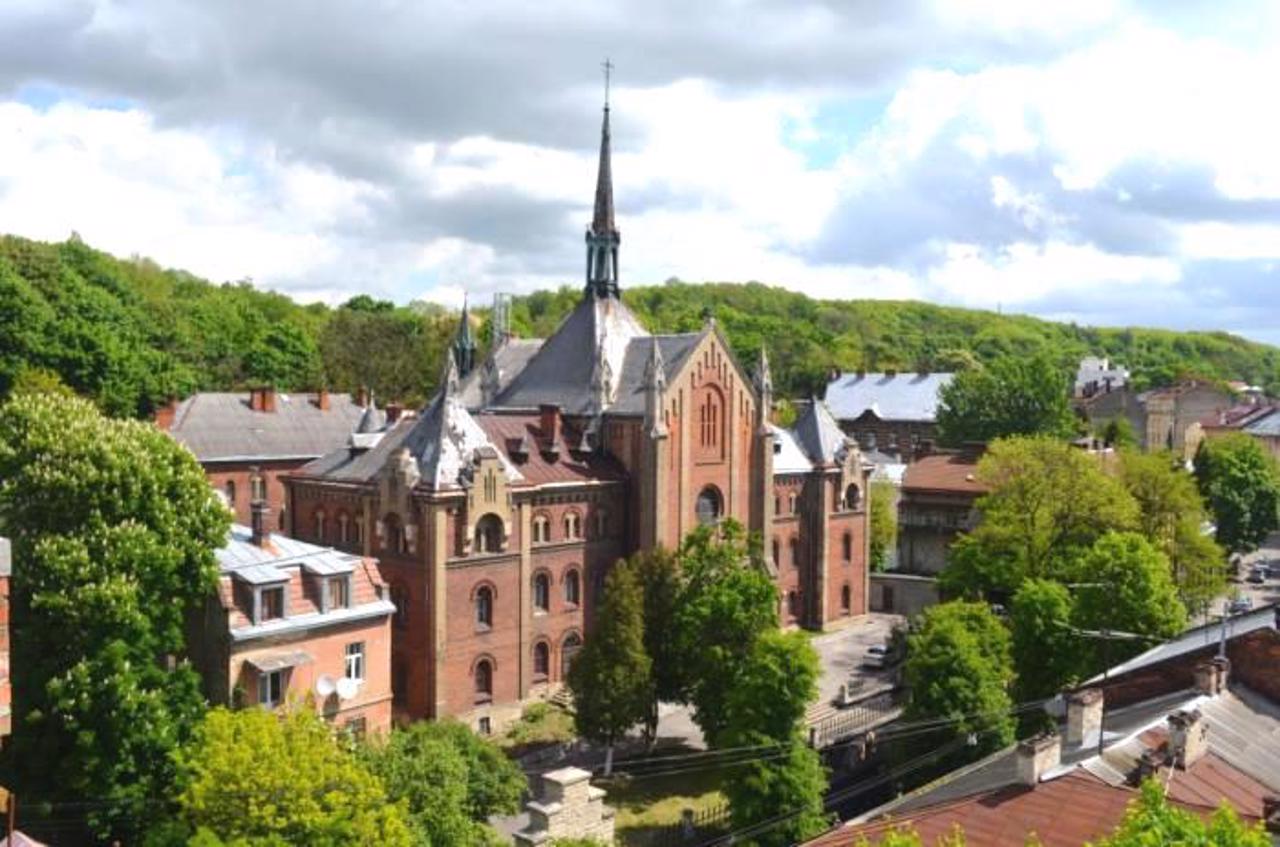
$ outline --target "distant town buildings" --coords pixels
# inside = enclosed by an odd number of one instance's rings
[[[251,526],[234,525],[225,546],[216,553],[221,574],[217,593],[193,624],[191,646],[193,659],[204,680],[206,695],[215,703],[272,708],[311,701],[336,726],[357,735],[389,729],[391,722],[391,664],[392,618],[396,608],[374,559],[299,541],[270,531],[268,506],[260,500],[251,506]]]
[[[880,373],[842,373],[830,380],[825,388],[824,400],[844,431],[856,440],[863,451],[879,451],[910,459],[920,453],[923,446],[936,440],[936,420],[941,391],[955,376],[950,373],[889,372]]]
[[[244,392],[203,392],[169,404],[156,412],[156,424],[193,452],[204,468],[211,484],[219,491],[241,524],[250,522],[250,502],[263,497],[277,519],[277,528],[285,527],[286,505],[281,477],[343,444],[367,415],[378,416],[377,426],[382,426],[381,414],[371,408],[368,397],[324,392],[288,394],[266,387]],[[251,491],[250,475],[253,468],[260,469],[262,491]]]
[[[1087,356],[1081,359],[1074,383],[1074,397],[1084,399],[1123,388],[1129,383],[1130,373],[1128,369],[1113,363],[1106,357]]]
[[[1078,399],[1075,406],[1094,432],[1100,432],[1109,422],[1119,419],[1127,420],[1142,450],[1168,449],[1189,458],[1195,453],[1202,420],[1225,411],[1237,403],[1234,395],[1224,388],[1202,381],[1191,380],[1167,387],[1137,392],[1130,385]]]
[[[1216,415],[1211,415],[1200,422],[1201,430],[1205,438],[1211,438],[1234,432],[1246,434],[1258,441],[1273,457],[1280,460],[1280,404],[1263,402],[1259,400],[1235,406]]]

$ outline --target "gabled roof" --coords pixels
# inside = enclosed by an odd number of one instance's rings
[[[1275,406],[1267,413],[1256,418],[1243,427],[1243,431],[1253,436],[1274,437],[1280,436],[1280,406]]]
[[[796,440],[811,462],[818,465],[824,464],[839,463],[846,445],[846,437],[824,402],[814,399],[801,407],[792,430]]]
[[[519,339],[513,338],[505,341],[491,353],[499,373],[499,392],[508,387],[511,383],[524,369],[543,344],[544,339]],[[468,374],[459,381],[458,399],[469,409],[477,409],[483,405],[483,383],[487,362],[481,362]]]
[[[702,336],[700,332],[674,335],[657,335],[631,339],[626,349],[621,372],[618,376],[618,385],[615,401],[609,411],[621,414],[642,414],[645,408],[644,393],[644,378],[646,365],[651,355],[653,346],[657,344],[664,367],[664,373],[669,384]]]
[[[812,470],[813,464],[799,444],[793,432],[776,426],[769,425],[774,435],[774,458],[773,471],[775,475],[798,473],[807,473]]]
[[[582,483],[593,481],[613,481],[626,479],[625,470],[603,451],[579,452],[580,433],[565,430],[563,424],[553,445],[549,443],[541,429],[539,414],[492,411],[474,415],[475,420],[501,455],[517,469],[525,482],[533,485]],[[518,445],[527,451],[521,455]]]
[[[824,397],[833,414],[841,420],[854,420],[870,410],[880,420],[889,420],[931,422],[935,420],[941,389],[952,381],[954,373],[906,373],[845,373],[828,382]]]
[[[301,393],[295,394],[277,393],[274,413],[250,409],[249,392],[233,393],[204,392],[192,395],[178,405],[169,432],[177,440],[193,452],[200,461],[302,459],[321,456],[345,442],[365,411],[347,394],[329,394],[329,409],[320,410],[313,394]]]
[[[906,467],[902,482],[903,490],[950,492],[976,496],[987,493],[988,488],[976,478],[976,472],[981,453],[974,451],[935,453],[920,458]]]
[[[546,403],[558,405],[566,414],[579,415],[595,412],[592,386],[599,351],[608,366],[616,387],[619,374],[623,371],[626,352],[631,340],[649,335],[631,311],[615,297],[584,297],[554,332],[528,361],[526,365],[498,395],[492,407],[529,408]]]
[[[214,553],[222,574],[243,575],[248,582],[269,582],[287,579],[287,575],[277,570],[282,567],[301,567],[313,573],[350,573],[362,559],[357,555],[302,541],[279,534],[272,533],[266,547],[253,544],[251,528],[235,523],[229,531],[226,544]],[[273,571],[279,575],[270,579]]]

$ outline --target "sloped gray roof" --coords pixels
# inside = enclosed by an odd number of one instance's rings
[[[611,412],[622,414],[642,414],[645,408],[644,393],[644,382],[646,366],[650,356],[653,344],[657,344],[663,361],[665,375],[669,381],[680,368],[701,337],[701,332],[675,335],[661,335],[632,339],[628,345],[623,361],[622,371],[618,376],[618,385],[615,402],[610,408]]]
[[[775,440],[773,471],[775,475],[794,473],[806,473],[812,470],[812,463],[806,455],[797,440],[793,432],[770,424]]]
[[[235,523],[229,531],[227,543],[214,553],[222,573],[233,573],[253,583],[279,581],[288,578],[287,574],[277,571],[279,567],[299,566],[313,572],[348,573],[361,561],[360,556],[305,542],[275,533],[270,534],[270,548],[264,548],[253,543],[251,528]]]
[[[565,414],[580,415],[593,411],[592,382],[597,359],[596,350],[602,346],[616,381],[622,369],[627,348],[632,339],[649,336],[636,317],[621,301],[614,298],[584,297],[497,398],[494,407],[525,408],[547,403],[558,404]]]
[[[893,373],[845,373],[828,383],[824,397],[833,414],[840,420],[853,420],[869,410],[882,420],[897,420],[931,422],[935,420],[941,389],[952,381],[954,373],[926,373]]]
[[[329,410],[323,411],[317,407],[314,395],[307,393],[289,394],[277,393],[274,413],[251,410],[248,392],[236,393],[196,393],[179,403],[169,433],[194,453],[200,461],[305,458],[321,456],[346,442],[348,436],[358,424],[364,410],[346,394],[329,394]]]
[[[808,457],[815,464],[824,464],[836,462],[847,438],[823,401],[813,400],[804,404],[800,410],[793,429],[797,441]]]
[[[1269,413],[1247,425],[1243,428],[1245,432],[1251,435],[1269,437],[1280,437],[1280,408],[1276,408]]]
[[[499,392],[506,389],[511,383],[524,369],[543,344],[544,339],[509,339],[492,352],[500,374]],[[461,402],[469,409],[481,408],[483,399],[482,384],[484,376],[485,361],[477,363],[471,372],[459,382],[458,396]]]

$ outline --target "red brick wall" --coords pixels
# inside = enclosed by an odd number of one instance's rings
[[[215,462],[204,463],[206,476],[212,486],[219,492],[225,492],[228,481],[234,483],[235,497],[233,508],[236,522],[248,526],[251,520],[250,507],[251,492],[249,479],[252,468],[257,466],[265,479],[268,504],[271,510],[270,525],[274,531],[288,526],[282,522],[287,500],[282,477],[300,468],[310,460],[258,462],[241,463]]]
[[[866,569],[867,517],[865,509],[854,512],[839,512],[831,516],[828,522],[830,538],[827,567],[828,619],[834,621],[842,617],[866,614],[867,610],[866,585]],[[842,607],[842,589],[846,584],[850,589],[850,609],[847,614]],[[850,558],[845,560],[843,538],[846,532],[850,538]]]

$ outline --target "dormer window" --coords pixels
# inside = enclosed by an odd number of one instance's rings
[[[341,576],[332,577],[327,580],[327,610],[330,611],[350,608],[350,577],[346,575]]]
[[[285,589],[284,585],[259,587],[256,601],[257,613],[255,617],[255,623],[260,623],[285,617]]]

